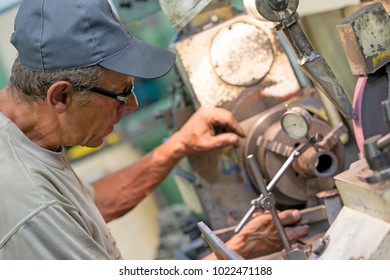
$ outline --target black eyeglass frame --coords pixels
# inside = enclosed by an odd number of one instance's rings
[[[127,90],[122,93],[119,93],[104,89],[97,87],[93,87],[91,88],[83,86],[79,86],[77,87],[82,88],[111,98],[118,100],[119,104],[122,106],[124,106],[129,98],[130,97],[133,95],[135,95],[134,90],[134,84],[132,84],[130,89]]]

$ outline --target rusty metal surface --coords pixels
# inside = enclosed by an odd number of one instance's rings
[[[298,94],[300,90],[299,84],[287,57],[280,43],[273,24],[269,22],[261,22],[246,15],[240,15],[209,29],[179,41],[174,45],[178,56],[179,71],[191,93],[195,102],[202,105],[211,105],[224,107],[234,112],[238,119],[242,120],[285,100]],[[244,39],[240,28],[256,30],[257,34],[266,34],[272,47],[273,58],[272,65],[259,63],[268,59],[269,52],[260,51],[256,48],[250,49],[248,45],[243,52],[237,55],[234,68],[239,70],[236,77],[244,77],[242,81],[236,80],[230,84],[226,82],[227,78],[221,79],[212,63],[211,50],[214,39],[221,30],[227,30],[231,27],[236,27],[229,32],[229,40],[234,41],[239,45],[242,40],[251,41],[255,47],[263,45],[264,38],[258,38],[259,42],[255,42],[256,38]],[[220,51],[230,56],[229,51],[237,51],[234,47],[226,45]],[[245,86],[248,82],[247,77],[252,76],[257,78],[258,82],[252,85]],[[252,72],[254,68],[259,69],[263,67],[262,73],[266,73],[265,77],[260,78],[264,74]],[[253,62],[253,66],[248,66],[249,57]],[[231,56],[229,63],[235,58]],[[254,103],[258,106],[249,106]]]
[[[274,59],[272,44],[267,34],[261,29],[255,25],[243,22],[237,22],[219,30],[213,38],[210,49],[210,55],[211,63],[216,74],[226,83],[235,86],[250,86],[260,82],[263,77],[270,71]]]
[[[349,63],[349,65],[353,75],[367,75],[374,72],[384,65],[390,62],[390,16],[380,2],[378,2],[371,5],[364,6],[356,12],[339,23],[337,26],[343,47]]]
[[[355,119],[355,113],[351,103],[327,62],[319,53],[315,52],[311,44],[299,22],[299,17],[296,13],[289,21],[278,25],[278,27],[283,33],[291,46],[294,50],[301,68],[310,79],[329,99],[343,116],[348,119]]]

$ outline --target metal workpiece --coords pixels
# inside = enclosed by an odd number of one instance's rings
[[[334,175],[338,167],[337,157],[331,152],[326,150],[318,149],[311,147],[300,157],[293,163],[293,167],[295,171],[303,177],[329,177]]]
[[[293,167],[295,171],[304,177],[331,177],[335,175],[339,165],[337,156],[331,151],[337,143],[342,135],[347,132],[347,128],[341,123],[334,128],[321,140],[317,141],[313,147],[311,147],[301,156],[293,163]]]
[[[380,1],[376,3],[364,6],[350,16],[341,21],[337,26],[339,34],[352,74],[358,76],[362,75],[366,76],[375,72],[380,68],[390,62],[390,17]]]

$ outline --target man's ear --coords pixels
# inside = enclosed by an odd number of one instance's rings
[[[58,114],[64,113],[70,105],[72,96],[73,88],[71,84],[69,82],[65,81],[58,81],[53,84],[49,87],[47,91],[47,95],[46,99],[49,106]]]

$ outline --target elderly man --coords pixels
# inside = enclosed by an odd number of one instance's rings
[[[85,186],[78,178],[64,155],[63,146],[81,145],[92,147],[98,147],[119,121],[126,110],[135,110],[138,106],[133,90],[134,84],[133,78],[152,79],[165,75],[175,63],[175,54],[144,43],[132,37],[114,15],[107,0],[27,0],[22,3],[15,20],[15,29],[11,41],[18,51],[18,57],[14,64],[9,84],[0,93],[0,259],[120,259],[121,255],[108,229],[106,222],[121,216],[133,208],[163,180],[179,160],[190,154],[228,145],[235,145],[245,134],[231,113],[223,109],[202,107],[194,114],[186,124],[167,141],[133,165],[101,179],[90,186]],[[253,218],[241,232],[227,242],[229,247],[247,258],[265,254],[281,248],[281,243],[270,215],[262,214]],[[299,220],[299,212],[290,210],[280,213],[284,225],[292,224]],[[290,239],[300,238],[308,233],[308,226],[286,228]],[[216,135],[213,129],[215,125],[224,127],[227,132]]]

